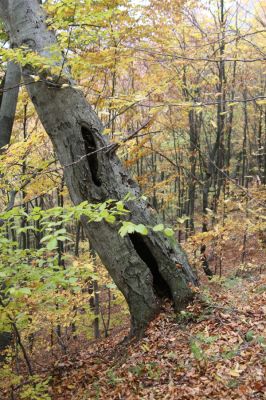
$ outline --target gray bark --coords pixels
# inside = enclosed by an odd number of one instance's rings
[[[64,177],[73,203],[78,204],[85,200],[95,203],[102,202],[109,198],[120,200],[129,192],[139,198],[139,188],[122,166],[115,153],[106,151],[108,140],[102,133],[103,125],[80,91],[71,86],[64,88],[60,88],[59,83],[68,81],[66,77],[54,77],[53,82],[44,82],[45,74],[41,74],[41,81],[28,85],[28,90],[39,117],[51,140],[59,160],[64,169]],[[150,232],[146,237],[134,233],[123,238],[118,233],[118,226],[105,223],[89,223],[82,217],[82,222],[92,246],[98,254],[118,287],[124,295],[129,306],[132,322],[131,335],[139,334],[158,311],[161,297],[167,296],[172,298],[176,309],[181,309],[194,296],[189,284],[197,284],[197,279],[188,262],[186,255],[177,244],[175,248],[159,233]],[[0,13],[6,25],[12,43],[18,46],[27,44],[31,49],[47,57],[51,55],[49,47],[56,44],[55,34],[46,27],[44,14],[37,0],[8,0],[8,16],[3,8],[4,1],[0,1]],[[127,202],[131,221],[137,224],[154,225],[158,222],[150,206],[143,199]],[[32,71],[29,66],[23,69],[24,82],[29,82]]]
[[[20,66],[12,62],[9,62],[7,68],[6,74],[4,80],[4,84],[2,97],[0,111],[0,155],[2,150],[2,148],[10,143],[11,134],[15,117],[16,108],[20,82],[21,78],[21,71]]]
[[[15,116],[20,81],[21,79],[21,71],[20,66],[10,61],[7,66],[7,70],[3,82],[1,95],[0,102],[0,156],[4,151],[3,147],[9,145]],[[0,332],[0,354],[12,341],[12,334],[7,332]],[[4,361],[4,357],[0,355],[0,362]],[[13,193],[10,193],[11,197],[13,198]],[[0,227],[2,222],[0,219]],[[0,297],[1,299],[1,292]]]

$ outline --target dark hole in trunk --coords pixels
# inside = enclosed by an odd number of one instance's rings
[[[153,278],[153,286],[156,293],[160,298],[167,298],[171,299],[172,298],[170,289],[168,285],[161,275],[159,271],[158,265],[155,258],[152,253],[148,247],[145,243],[143,238],[140,234],[136,233],[131,233],[133,234],[129,234],[130,239],[135,249],[139,256],[145,263],[151,271]]]
[[[10,346],[12,342],[12,333],[6,332],[0,332],[0,353],[1,353],[8,347],[6,346]],[[4,357],[5,358],[3,354],[0,354],[0,360],[1,362],[4,361]]]
[[[82,136],[84,140],[85,144],[85,149],[90,170],[92,178],[93,181],[96,186],[101,186],[101,181],[98,176],[98,162],[97,153],[91,154],[89,153],[94,153],[97,149],[96,143],[92,133],[86,127],[82,127],[81,130]]]

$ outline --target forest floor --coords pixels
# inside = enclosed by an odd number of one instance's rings
[[[84,349],[73,355],[65,356],[54,365],[51,392],[52,398],[56,400],[124,399],[128,400],[149,399],[189,400],[194,399],[266,399],[266,356],[265,352],[266,344],[265,336],[266,324],[266,276],[259,272],[238,277],[234,274],[221,279],[215,278],[209,282],[205,279],[195,300],[187,309],[177,316],[169,304],[165,303],[163,312],[151,323],[144,338],[139,341],[128,344],[120,344],[128,331],[126,326],[108,338],[96,341],[88,348]]]
[[[223,248],[222,269],[219,268],[219,252],[210,252],[210,268],[217,273],[210,281],[204,274],[200,265],[198,272],[201,284],[193,302],[177,316],[169,302],[164,302],[162,312],[149,326],[144,337],[138,341],[123,341],[129,330],[129,317],[121,312],[120,308],[111,311],[123,322],[118,327],[119,321],[113,325],[108,338],[92,340],[78,334],[76,338],[72,335],[65,352],[55,347],[52,352],[42,345],[41,336],[33,357],[36,382],[45,382],[41,387],[42,397],[31,395],[34,385],[38,389],[38,383],[31,385],[24,363],[20,362],[21,379],[12,384],[12,395],[9,396],[11,383],[0,380],[4,390],[0,391],[0,399],[61,400],[239,400],[266,399],[266,253],[252,234],[248,239],[245,268],[241,263],[243,240],[233,233],[227,239]],[[27,391],[27,382],[29,382],[28,398],[24,395]]]

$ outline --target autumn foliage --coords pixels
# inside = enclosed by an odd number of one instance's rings
[[[1,96],[6,92],[4,79],[8,61],[31,66],[28,85],[37,84],[42,79],[51,84],[58,76],[58,90],[65,90],[70,86],[65,70],[70,71],[76,81],[70,84],[82,92],[102,121],[105,135],[111,140],[111,146],[101,151],[117,153],[144,193],[139,200],[147,202],[151,213],[159,212],[161,220],[157,225],[134,224],[128,221],[127,201],[137,200],[130,192],[123,200],[109,199],[105,202],[72,206],[64,177],[64,167],[60,166],[51,144],[26,90],[26,84],[21,83],[11,142],[0,151],[0,336],[4,333],[7,343],[0,343],[0,399],[31,400],[133,399],[220,399],[265,399],[265,346],[266,186],[265,1],[202,1],[48,0],[42,2],[47,14],[48,27],[56,32],[58,45],[49,50],[50,58],[40,56],[26,46],[17,49],[8,44],[8,33],[2,24],[0,32],[0,54]],[[91,223],[117,224],[122,238],[135,232],[145,237],[150,232],[160,233],[165,241],[181,243],[199,277],[200,287],[195,289],[195,300],[180,313],[174,313],[170,299],[163,300],[163,311],[149,326],[140,341],[129,341],[129,313],[126,303],[88,241],[79,219],[85,215]],[[206,261],[213,274],[210,280],[203,272],[201,246],[206,246]],[[58,53],[63,59],[63,66],[58,64]]]

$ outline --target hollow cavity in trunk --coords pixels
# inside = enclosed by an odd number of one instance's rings
[[[156,294],[159,298],[167,298],[172,299],[171,291],[168,285],[160,273],[159,269],[158,264],[154,256],[145,242],[143,237],[137,233],[129,234],[130,239],[136,251],[139,256],[145,263],[151,272],[153,279],[153,284],[154,290]]]

